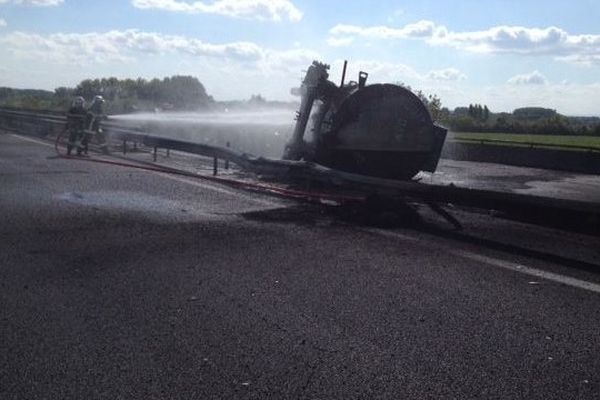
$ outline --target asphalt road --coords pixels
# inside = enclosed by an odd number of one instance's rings
[[[549,170],[488,163],[441,159],[435,174],[421,172],[419,176],[425,183],[446,185],[451,183],[457,186],[502,191],[525,194],[600,203],[600,179],[598,175],[574,173],[565,171]]]
[[[466,229],[459,233],[424,208],[416,215],[364,215],[355,211],[312,206],[240,191],[199,180],[57,157],[49,144],[8,134],[0,134],[0,399],[332,399],[375,398],[404,399],[599,399],[600,393],[600,247],[598,238],[511,222],[491,215],[453,210]]]

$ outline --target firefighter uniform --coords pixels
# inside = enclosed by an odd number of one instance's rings
[[[101,96],[95,96],[92,103],[87,111],[86,123],[86,127],[89,133],[93,134],[95,136],[100,148],[103,153],[108,153],[108,146],[105,134],[100,127],[101,120],[106,119],[103,108],[104,100]],[[84,140],[84,145],[86,153],[89,139],[87,134],[85,135]]]
[[[69,156],[74,148],[75,148],[79,156],[84,148],[83,141],[85,137],[85,129],[86,115],[85,102],[82,97],[78,97],[73,102],[67,113],[67,129],[69,136],[67,146],[67,153]]]

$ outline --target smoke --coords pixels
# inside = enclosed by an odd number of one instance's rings
[[[258,156],[274,158],[281,158],[285,145],[291,136],[294,122],[294,111],[287,109],[271,109],[256,111],[248,111],[196,113],[148,113],[116,115],[110,117],[110,121],[117,124],[140,129],[150,134],[175,139],[224,147],[228,142],[232,148]]]

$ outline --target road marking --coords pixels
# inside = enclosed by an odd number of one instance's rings
[[[43,141],[30,138],[22,136],[18,134],[10,134],[10,135],[22,140],[30,142],[35,143],[49,147],[53,148],[55,147],[54,144],[51,144]]]
[[[535,268],[529,267],[525,265],[507,261],[475,253],[467,250],[458,250],[447,245],[436,243],[436,247],[444,250],[451,254],[459,257],[516,272],[524,274],[589,291],[596,293],[600,293],[600,284],[595,283]],[[364,230],[391,238],[394,238],[406,241],[417,242],[423,241],[424,239],[396,232],[380,229],[372,228]]]
[[[542,270],[490,257],[463,250],[454,250],[450,253],[461,257],[480,262],[508,270],[518,272],[540,278],[597,293],[600,293],[600,284],[595,283],[578,279],[563,275]]]
[[[216,184],[187,179],[164,172],[146,170],[146,171],[163,177],[169,179],[195,186],[214,191],[215,192],[229,195],[229,196],[241,198],[241,199],[272,208],[282,207],[282,204],[277,202],[253,197],[246,195],[239,191],[231,190],[220,187]],[[18,134],[10,134],[19,139],[30,142],[35,143],[49,147],[54,148],[54,145],[42,141],[22,136]]]
[[[407,241],[418,242],[416,241],[421,241],[420,238],[415,238],[417,237],[407,235],[392,231],[388,231],[383,229],[375,228],[366,228],[365,231],[374,233],[379,235],[384,236],[391,238],[400,239]]]

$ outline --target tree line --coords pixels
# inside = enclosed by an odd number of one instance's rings
[[[538,107],[528,107],[516,109],[511,113],[502,112],[494,114],[487,105],[471,104],[467,107],[458,107],[453,110],[443,107],[440,99],[435,95],[425,95],[422,91],[413,91],[427,107],[433,120],[451,130],[457,132],[478,132],[501,133],[557,135],[583,135],[600,136],[600,117],[570,117],[559,114],[554,110]]]
[[[590,117],[568,117],[547,109],[545,113],[540,114],[522,109],[515,110],[511,113],[493,113],[484,106],[481,112],[479,107],[469,108],[465,114],[464,108],[457,108],[453,112],[443,113],[443,117],[438,121],[453,131],[460,132],[478,132],[501,133],[557,135],[589,135],[600,136],[600,118]]]
[[[74,97],[81,96],[87,101],[91,101],[95,95],[102,95],[107,101],[106,106],[107,112],[112,114],[142,111],[168,110],[179,111],[190,111],[207,109],[214,103],[214,99],[208,95],[202,83],[195,77],[178,75],[161,79],[119,79],[114,77],[98,79],[87,79],[82,81],[74,87],[57,87],[54,92],[38,90],[23,90],[7,88],[0,88],[0,105],[14,108],[62,111],[66,109],[71,103]]]
[[[487,105],[482,106],[481,104],[470,104],[468,108],[468,116],[477,121],[484,122],[488,121],[489,120],[490,112],[487,106]]]
[[[87,101],[91,101],[95,95],[102,95],[106,101],[105,108],[108,114],[116,114],[146,111],[192,111],[215,110],[277,108],[297,108],[297,102],[274,101],[268,100],[259,94],[252,95],[248,100],[222,101],[218,102],[208,95],[204,86],[196,77],[180,75],[159,79],[119,79],[114,77],[98,79],[87,79],[82,81],[74,87],[58,87],[53,91],[4,88],[0,87],[0,106],[31,110],[64,111],[68,108],[76,96],[81,96]]]
[[[212,97],[208,95],[203,85],[197,78],[190,76],[174,76],[161,79],[146,80],[141,78],[120,80],[116,78],[88,79],[81,82],[73,89],[59,88],[55,90],[58,96],[64,96],[68,97],[79,96],[90,99],[97,95],[102,95],[107,101],[107,108],[114,113],[120,112],[151,111],[156,109],[167,110],[195,110],[206,109],[214,101]]]

